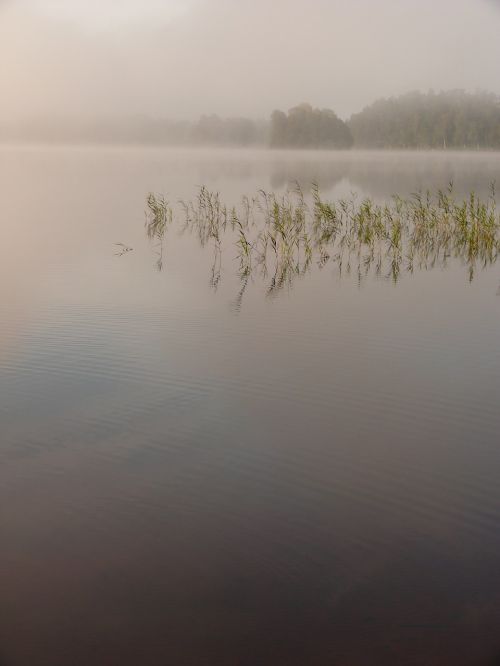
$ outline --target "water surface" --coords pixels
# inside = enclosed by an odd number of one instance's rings
[[[188,235],[169,230],[162,272],[155,270],[155,250],[144,236],[145,197],[149,191],[164,193],[172,200],[191,197],[202,183],[234,202],[260,188],[283,190],[289,181],[318,182],[328,197],[345,196],[354,190],[379,200],[453,182],[459,197],[474,189],[483,196],[500,173],[499,153],[317,153],[26,147],[0,149],[0,420],[0,664],[7,666],[64,665],[265,665],[494,664],[500,656],[500,448],[498,443],[500,382],[500,275],[497,265],[475,271],[473,282],[461,262],[401,276],[397,283],[383,275],[360,281],[355,273],[340,276],[333,264],[314,270],[270,298],[261,280],[250,280],[241,299],[239,273],[228,265],[216,289],[210,284],[212,253]],[[122,257],[115,256],[118,241],[134,248]]]

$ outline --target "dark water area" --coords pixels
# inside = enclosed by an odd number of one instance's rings
[[[270,298],[261,279],[250,279],[241,300],[241,280],[230,262],[215,290],[210,282],[212,255],[189,235],[169,230],[162,271],[155,270],[155,250],[143,234],[147,192],[162,192],[172,201],[193,196],[202,183],[234,202],[260,188],[282,190],[289,181],[318,182],[324,195],[333,199],[356,191],[380,200],[454,182],[456,194],[488,196],[490,183],[500,178],[500,153],[318,153],[79,148],[0,148],[0,666],[157,666],[244,666],[492,665],[500,663],[500,272],[497,264],[476,269],[473,281],[461,261],[401,275],[397,283],[383,275],[361,281],[326,264]],[[134,249],[116,257],[116,242]]]

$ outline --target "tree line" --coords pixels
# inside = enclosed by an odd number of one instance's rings
[[[50,117],[0,123],[0,141],[29,142],[43,141],[53,143],[69,142],[86,143],[164,145],[225,145],[230,146],[265,145],[268,140],[268,122],[243,118],[222,118],[216,115],[205,115],[196,121],[175,121],[164,118],[155,118],[143,115],[118,118],[64,118]]]
[[[302,104],[291,109],[287,114],[279,110],[274,111],[271,116],[270,133],[270,147],[323,148],[344,149],[353,146],[353,136],[347,124],[343,121],[331,109],[315,109],[309,104]]]
[[[431,92],[427,93],[413,92],[402,96],[378,100],[360,112],[352,115],[346,122],[338,118],[333,111],[315,109],[306,103],[294,108],[286,114],[281,111],[274,111],[271,117],[270,132],[270,145],[275,147],[346,148],[353,147],[366,148],[464,148],[485,149],[500,148],[500,97],[490,93],[469,93],[457,90],[438,93]]]
[[[413,92],[401,96],[378,100],[344,121],[333,110],[313,108],[310,104],[301,104],[287,111],[275,110],[268,121],[237,117],[225,118],[215,115],[205,115],[196,121],[173,121],[145,116],[86,120],[74,120],[51,118],[0,126],[0,140],[66,142],[129,143],[181,145],[266,146],[278,148],[348,149],[353,148],[433,148],[500,149],[500,97],[491,93],[469,93],[459,90],[436,93]]]
[[[348,124],[355,145],[362,147],[387,148],[500,148],[500,97],[490,93],[479,93],[473,94],[458,90],[446,92],[425,94],[417,92],[410,93],[399,97],[379,100],[359,113],[355,114],[349,119]]]

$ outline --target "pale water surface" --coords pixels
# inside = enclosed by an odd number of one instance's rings
[[[219,190],[230,203],[261,188],[282,190],[290,180],[317,181],[326,197],[344,196],[355,190],[378,199],[454,182],[458,197],[474,189],[486,197],[490,183],[500,177],[500,154],[296,153],[98,148],[24,148],[0,148],[0,666],[266,666],[495,664],[500,657],[500,272],[498,266],[477,269],[471,283],[467,268],[457,263],[391,278],[340,274],[333,265],[317,268],[270,298],[262,279],[250,279],[242,295],[236,266],[227,258],[217,290],[210,286],[211,252],[190,236],[168,231],[162,273],[155,269],[156,254],[144,235],[145,200],[149,191],[167,194],[171,201],[195,195],[199,184]],[[135,248],[122,257],[115,256],[118,241]]]

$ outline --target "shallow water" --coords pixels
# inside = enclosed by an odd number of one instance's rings
[[[340,275],[332,264],[312,271],[270,299],[262,280],[251,279],[243,292],[229,255],[217,290],[210,286],[211,251],[200,248],[193,237],[169,231],[162,272],[155,270],[155,250],[144,236],[145,197],[149,191],[164,193],[172,200],[191,197],[202,183],[234,202],[260,188],[282,190],[290,180],[318,182],[328,197],[344,196],[354,190],[378,199],[454,182],[458,197],[474,189],[484,197],[500,172],[500,153],[317,153],[26,147],[0,149],[0,425],[0,665],[264,665],[494,664],[500,656],[500,443],[500,306],[498,265],[476,271],[472,283],[463,264],[403,274],[397,284],[382,275],[360,281],[355,273]],[[134,248],[126,256],[115,256],[118,241]]]

